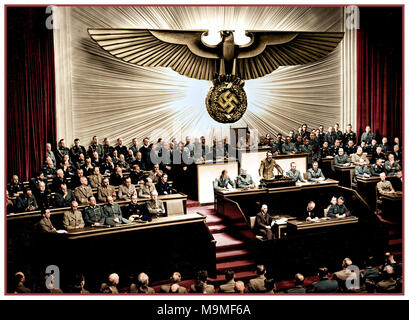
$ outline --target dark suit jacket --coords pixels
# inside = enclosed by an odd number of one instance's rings
[[[272,218],[268,213],[264,215],[262,212],[259,212],[256,217],[255,230],[265,230],[266,225],[267,226],[270,226],[272,221]]]
[[[309,217],[313,218],[318,217],[319,219],[320,215],[317,213],[316,208],[314,208],[314,210],[310,212],[310,215],[307,209],[305,209],[303,213],[298,217],[297,218],[297,219],[302,220],[306,220],[308,216]]]
[[[61,191],[55,193],[55,202],[57,207],[70,207],[73,200],[75,200],[74,194],[73,194],[72,190],[68,189],[67,190],[67,195],[64,199],[64,196]]]

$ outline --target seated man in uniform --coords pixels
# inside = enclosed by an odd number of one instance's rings
[[[156,191],[152,191],[150,197],[151,195],[151,199],[146,204],[147,209],[151,216],[155,218],[161,216],[166,216],[166,213],[163,202],[162,200],[158,200],[158,194]]]
[[[88,182],[87,178],[83,176],[80,179],[81,186],[75,188],[74,193],[75,196],[80,205],[87,204],[88,204],[88,199],[93,196],[92,190],[90,186],[88,186]]]
[[[161,286],[160,291],[162,293],[179,293],[184,294],[182,293],[187,293],[187,289],[184,287],[179,285],[179,284],[181,281],[182,280],[181,275],[179,272],[174,272],[171,277],[170,280],[170,284]]]
[[[316,161],[314,161],[312,165],[312,168],[309,168],[307,172],[308,176],[308,181],[319,182],[325,180],[325,177],[322,172],[320,168],[318,168],[318,162]]]
[[[316,204],[312,201],[310,201],[307,206],[306,210],[298,217],[296,217],[300,220],[303,220],[308,222],[313,221],[318,221],[319,217],[319,215],[316,210],[315,205]]]
[[[362,147],[358,147],[356,153],[352,154],[351,158],[351,162],[356,165],[359,165],[360,159],[363,159],[366,164],[369,164],[369,160],[367,158],[367,153],[363,152],[363,151]]]
[[[254,227],[256,235],[260,235],[269,240],[273,238],[272,230],[271,232],[271,227],[273,223],[273,219],[272,218],[268,213],[268,206],[264,203],[261,208],[261,210],[256,216],[255,227]]]
[[[357,165],[356,166],[354,170],[355,171],[355,175],[354,179],[356,183],[356,177],[368,178],[371,177],[371,174],[366,162],[364,162],[366,161],[362,158],[359,159],[359,164]]]
[[[276,168],[282,176],[283,172],[283,171],[281,167],[277,164],[273,158],[273,153],[269,152],[268,151],[266,159],[262,160],[260,164],[259,170],[259,174],[262,178],[267,180],[272,179],[274,179],[274,168]]]
[[[240,171],[241,171],[241,173],[237,178],[237,184],[238,188],[240,188],[249,189],[247,188],[253,189],[255,188],[255,184],[253,180],[251,175],[247,173],[247,169],[246,171],[243,167]]]
[[[98,167],[94,167],[93,174],[88,177],[90,184],[91,187],[93,188],[97,188],[101,186],[102,184],[103,176],[100,172],[100,168]]]
[[[296,182],[300,181],[301,182],[306,182],[303,178],[299,170],[296,169],[296,164],[295,162],[291,162],[291,168],[290,170],[286,172],[287,177],[291,178],[295,180],[296,180]]]
[[[84,228],[85,224],[82,216],[81,211],[78,210],[78,203],[77,201],[73,201],[71,205],[71,210],[69,211],[65,211],[64,214],[63,219],[63,223],[64,227],[68,230],[79,229]]]
[[[137,203],[137,196],[136,194],[131,197],[131,201],[126,208],[127,209],[124,209],[125,213],[124,214],[125,218],[126,218],[132,222],[133,221],[141,222],[146,220],[150,220],[150,216],[149,219],[144,219],[148,216],[146,206],[143,206]]]
[[[17,175],[13,175],[12,177],[12,181],[7,185],[7,189],[11,197],[17,197],[22,194],[24,193],[24,187],[22,183],[20,181],[19,183],[19,178]]]
[[[167,181],[168,179],[168,175],[165,173],[164,173],[159,181],[156,185],[156,188],[159,195],[164,195],[171,194],[175,193],[175,190],[171,188],[171,187]]]
[[[118,194],[118,198],[121,200],[130,200],[133,194],[134,195],[135,194],[136,196],[137,192],[135,187],[131,182],[131,178],[129,177],[124,180],[124,184],[122,184],[119,188]]]
[[[154,163],[153,168],[149,173],[149,179],[150,177],[155,185],[160,179],[163,174],[163,171],[159,169],[159,164],[155,164]]]
[[[220,177],[216,178],[214,182],[214,189],[216,190],[225,189],[234,188],[234,183],[230,177],[228,176],[228,172],[227,170],[223,170]]]
[[[401,171],[401,167],[399,163],[395,161],[393,152],[388,155],[388,159],[389,160],[385,161],[385,168],[386,174],[387,176],[396,175],[397,171]]]
[[[350,162],[347,155],[344,153],[344,149],[343,148],[339,148],[338,150],[338,154],[334,156],[334,165],[343,166],[349,166],[350,164]]]
[[[330,206],[327,212],[327,216],[330,217],[335,218],[333,217],[339,218],[343,218],[351,215],[350,211],[347,209],[344,203],[345,200],[344,199],[341,195],[337,200],[337,202],[334,206]]]
[[[110,185],[109,180],[107,177],[102,180],[102,185],[99,187],[98,188],[97,197],[98,201],[103,202],[107,202],[108,195],[114,198],[115,201],[116,197],[116,194],[115,187]]]
[[[130,221],[124,218],[123,218],[121,209],[117,203],[114,203],[113,197],[108,195],[107,200],[108,203],[104,206],[103,210],[105,215],[105,222],[107,225],[114,226],[120,224],[127,224],[131,223]]]
[[[138,193],[138,197],[141,198],[150,198],[151,196],[151,192],[156,191],[156,188],[154,184],[153,183],[152,179],[148,177],[146,180],[145,184],[141,185],[141,186]]]
[[[383,164],[383,159],[379,158],[375,161],[377,162],[371,166],[370,170],[371,176],[380,176],[381,173],[385,172],[384,163]]]
[[[381,181],[377,183],[377,189],[380,195],[390,193],[395,193],[395,191],[390,181],[386,180],[386,175],[385,173],[381,173],[380,175]]]
[[[87,226],[95,226],[104,225],[105,221],[105,216],[104,211],[102,207],[96,204],[96,200],[95,197],[91,197],[89,201],[89,206],[85,208],[84,213],[84,221]]]
[[[141,170],[139,166],[140,165],[134,164],[133,167],[133,169],[130,174],[132,184],[136,185],[139,184],[143,184],[144,182],[143,180],[144,174]]]

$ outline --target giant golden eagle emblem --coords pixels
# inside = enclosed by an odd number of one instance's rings
[[[207,44],[204,39],[208,34],[208,30],[164,30],[142,29],[95,29],[89,28],[88,32],[91,38],[96,41],[99,46],[114,56],[128,63],[151,67],[169,67],[180,74],[195,79],[212,81],[213,85],[206,97],[206,108],[212,118],[220,123],[230,123],[238,121],[243,115],[247,108],[247,98],[244,89],[244,81],[261,77],[270,74],[280,66],[300,65],[320,60],[334,50],[343,37],[343,32],[286,32],[264,31],[246,31],[245,35],[251,39],[246,45],[237,45],[234,41],[234,31],[230,30],[220,31],[220,42],[216,45]]]

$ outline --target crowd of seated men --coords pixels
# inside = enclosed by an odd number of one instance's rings
[[[370,256],[366,259],[363,268],[356,267],[350,258],[345,258],[342,262],[340,270],[330,274],[327,267],[323,266],[319,267],[315,276],[308,277],[308,283],[302,273],[296,273],[292,284],[276,282],[268,273],[264,265],[257,265],[254,278],[245,283],[235,279],[235,273],[232,269],[225,270],[225,282],[216,286],[209,281],[207,270],[199,270],[195,279],[182,281],[181,272],[173,272],[168,283],[158,286],[154,289],[150,284],[149,276],[144,272],[139,273],[137,277],[130,275],[125,276],[127,280],[124,285],[120,285],[120,276],[116,273],[110,274],[105,281],[94,284],[93,288],[100,288],[92,293],[118,294],[123,293],[153,294],[157,293],[166,294],[185,294],[189,293],[202,294],[213,294],[217,293],[226,294],[260,293],[271,294],[279,293],[298,294],[308,293],[325,294],[348,293],[397,293],[402,292],[402,265],[395,261],[393,254],[386,252],[384,256],[384,262],[380,265],[376,265],[374,257]],[[56,288],[54,274],[45,274],[44,279],[51,277],[43,286],[36,288],[30,288],[22,271],[14,273],[14,281],[11,285],[11,292],[16,294],[31,293],[65,293],[90,294],[83,274],[78,274],[71,280],[66,279],[68,284],[66,288]]]
[[[129,199],[134,187],[144,186],[147,180],[146,174],[153,181],[159,194],[166,194],[174,192],[167,182],[169,176],[175,189],[186,194],[189,189],[186,180],[191,164],[196,161],[224,159],[232,157],[232,149],[226,138],[222,140],[213,139],[212,146],[208,145],[205,137],[195,138],[193,142],[187,136],[185,142],[172,139],[168,142],[160,138],[154,144],[146,137],[139,146],[136,138],[132,139],[131,147],[126,146],[121,138],[117,139],[116,145],[112,146],[108,138],[103,139],[103,144],[99,143],[98,137],[94,136],[87,150],[81,143],[79,139],[75,139],[71,148],[67,147],[64,139],[59,140],[57,149],[53,151],[50,142],[46,146],[46,158],[44,166],[34,177],[30,178],[27,186],[20,182],[17,175],[13,175],[7,187],[7,213],[30,211],[55,207],[68,207],[74,199],[81,205],[87,204],[95,189],[98,202],[106,202],[108,193],[115,199]],[[387,175],[401,175],[402,165],[402,154],[399,138],[394,138],[393,145],[388,143],[387,137],[382,137],[380,144],[369,126],[362,135],[359,144],[356,135],[352,130],[352,126],[348,125],[345,132],[340,131],[338,124],[329,127],[326,133],[323,126],[309,132],[308,126],[304,123],[295,134],[293,130],[284,138],[280,133],[275,140],[269,134],[252,140],[249,132],[237,142],[236,147],[266,147],[270,153],[265,161],[270,161],[273,155],[283,154],[308,153],[308,181],[318,181],[325,178],[315,163],[324,158],[333,157],[336,165],[356,164],[355,177],[379,176],[383,172]],[[273,167],[267,162],[260,175],[267,179],[276,165],[273,159]],[[296,173],[296,169],[287,171],[286,175],[293,178]],[[250,181],[240,181],[245,185],[251,186],[255,184]],[[371,166],[366,156],[371,155],[372,163]],[[127,176],[131,178],[131,185],[125,181]],[[297,181],[303,181],[303,176],[297,176]],[[114,192],[112,186],[121,189]],[[151,192],[146,192],[145,197],[149,197]],[[51,198],[50,194],[54,194],[54,202]],[[161,178],[166,173],[166,179]]]

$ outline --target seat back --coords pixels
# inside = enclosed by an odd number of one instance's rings
[[[184,213],[183,199],[177,199],[175,200],[169,200],[165,202],[167,214],[168,216],[177,215],[183,215]]]
[[[306,172],[304,172],[303,175],[304,180],[308,180],[308,173]]]
[[[324,217],[327,217],[327,213],[328,209],[326,207],[324,210]]]
[[[250,220],[250,228],[253,229],[254,229],[255,224],[256,220],[256,216],[251,216],[249,222]]]

